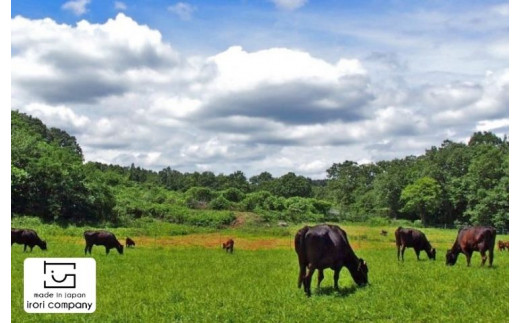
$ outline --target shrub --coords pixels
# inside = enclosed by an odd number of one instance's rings
[[[223,191],[222,192],[222,196],[227,200],[233,202],[240,202],[244,199],[245,195],[245,194],[240,191],[239,189],[235,188],[230,188]]]
[[[212,200],[209,204],[210,209],[217,210],[225,210],[230,208],[231,206],[231,202],[228,200],[222,195],[221,195],[216,198],[217,199]]]
[[[205,208],[212,199],[216,197],[216,193],[210,189],[205,187],[193,187],[186,191],[185,195],[186,205],[191,208]]]

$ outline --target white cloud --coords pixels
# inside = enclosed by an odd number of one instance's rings
[[[127,9],[127,7],[125,3],[120,1],[115,1],[114,4],[114,8],[117,10],[123,10],[123,11]]]
[[[126,165],[131,163],[156,170],[169,166],[184,171],[199,169],[228,173],[239,169],[251,176],[267,170],[277,176],[292,171],[317,178],[325,176],[325,171],[332,163],[347,160],[363,162],[402,157],[411,154],[419,154],[432,145],[438,145],[445,139],[467,138],[476,129],[497,129],[508,132],[509,74],[507,69],[493,69],[488,73],[460,79],[458,74],[443,74],[439,77],[409,72],[406,62],[397,56],[383,54],[373,55],[367,60],[346,54],[334,61],[329,61],[302,49],[272,48],[249,51],[237,45],[207,57],[186,57],[163,39],[161,33],[123,14],[119,14],[101,25],[82,20],[74,26],[57,23],[50,19],[33,20],[17,16],[11,20],[11,100],[14,108],[38,117],[49,126],[62,128],[76,137],[87,159]],[[393,66],[380,74],[374,62]],[[407,72],[415,77],[411,82]]]
[[[192,14],[196,11],[196,7],[184,2],[179,2],[174,5],[167,8],[167,10],[175,14],[182,20],[187,21],[192,19]]]
[[[47,124],[52,124],[56,127],[67,128],[74,127],[76,131],[84,128],[88,125],[90,121],[88,117],[83,115],[79,115],[75,113],[72,109],[62,105],[56,106],[50,106],[45,104],[37,103],[32,103],[25,106],[24,109],[27,113],[38,118]]]
[[[62,9],[72,11],[75,15],[80,16],[87,12],[87,8],[86,7],[90,2],[90,0],[72,0],[67,2],[62,5]]]
[[[295,10],[304,6],[307,2],[307,0],[271,0],[276,6],[277,8],[287,10]]]

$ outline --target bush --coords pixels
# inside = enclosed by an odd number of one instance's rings
[[[244,199],[245,195],[245,194],[240,191],[239,189],[235,188],[229,188],[229,189],[222,191],[222,196],[227,200],[233,202],[240,202]]]
[[[231,206],[231,202],[228,200],[222,195],[221,195],[216,198],[217,199],[212,200],[209,204],[210,209],[217,210],[226,210],[230,208]]]
[[[259,192],[248,193],[241,203],[241,209],[247,211],[251,211],[255,210],[255,208],[259,207],[263,207],[262,206],[265,200],[271,196],[272,196],[270,192],[264,191],[257,191]]]
[[[185,196],[186,204],[188,207],[193,209],[198,208],[206,208],[207,204],[214,198],[216,197],[216,193],[210,189],[205,187],[193,187],[186,191]]]

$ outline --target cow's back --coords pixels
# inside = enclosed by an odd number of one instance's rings
[[[348,248],[348,243],[346,240],[346,235],[343,235],[339,227],[326,225],[320,225],[308,229],[304,237],[304,246],[307,263],[312,263],[318,268],[323,268],[339,266],[344,263]]]
[[[492,227],[468,227],[460,230],[458,234],[457,241],[459,245],[462,250],[468,249],[472,250],[489,249],[494,247],[496,236],[496,229]]]

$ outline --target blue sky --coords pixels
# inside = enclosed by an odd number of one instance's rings
[[[145,168],[159,170],[167,166],[182,171],[211,171],[225,174],[241,169],[249,177],[266,170],[278,176],[290,171],[314,178],[324,178],[326,169],[334,163],[349,160],[361,163],[421,154],[428,148],[447,139],[463,143],[476,131],[492,131],[501,136],[509,134],[509,6],[507,1],[329,1],[295,0],[220,1],[19,1],[11,3],[11,107],[39,118],[48,125],[64,129],[76,137],[88,160],[125,165],[135,164]]]

